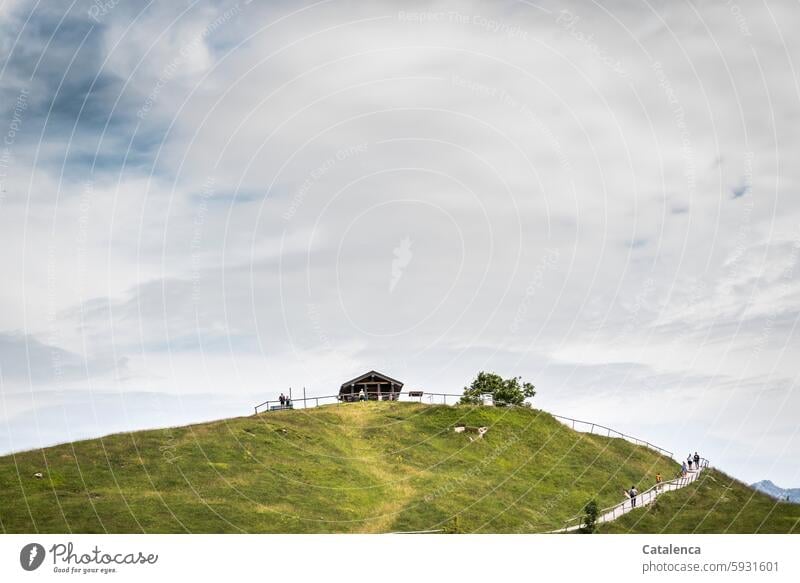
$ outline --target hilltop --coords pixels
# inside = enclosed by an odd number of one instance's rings
[[[0,525],[5,532],[70,532],[81,533],[260,532],[303,533],[441,530],[452,532],[541,532],[558,528],[593,498],[603,507],[620,501],[623,489],[635,484],[641,489],[650,485],[656,473],[673,476],[679,467],[673,460],[624,440],[577,433],[544,412],[525,408],[456,407],[397,402],[364,402],[263,414],[183,427],[127,433],[0,457]],[[452,430],[458,424],[490,427],[484,438]],[[630,529],[660,531],[665,524],[640,521]],[[778,520],[768,517],[775,529],[790,527],[790,521]],[[699,489],[698,497],[716,496]],[[733,523],[744,531],[752,525]]]

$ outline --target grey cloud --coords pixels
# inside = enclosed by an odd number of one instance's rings
[[[20,333],[0,333],[0,374],[4,382],[12,386],[30,384],[38,385],[71,383],[90,377],[103,376],[111,373],[125,371],[125,359],[115,361],[107,357],[86,358],[76,353],[42,342],[33,336]]]
[[[745,182],[742,182],[741,184],[731,189],[732,193],[732,198],[736,199],[741,197],[748,193],[750,189],[749,185]]]

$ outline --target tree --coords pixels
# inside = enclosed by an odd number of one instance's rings
[[[521,376],[504,379],[497,374],[480,371],[469,387],[464,387],[464,392],[460,402],[467,404],[482,404],[482,395],[490,394],[495,404],[500,406],[509,405],[521,405],[526,398],[532,398],[536,393],[534,385],[528,382],[522,382]]]
[[[586,504],[584,509],[585,515],[583,519],[583,524],[579,530],[580,533],[586,534],[590,534],[594,532],[596,527],[596,522],[598,514],[598,504],[593,500]]]

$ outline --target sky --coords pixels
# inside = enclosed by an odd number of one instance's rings
[[[333,395],[342,382],[373,368],[405,382],[405,388],[458,394],[481,369],[523,378],[537,385],[534,406],[638,435],[683,457],[694,450],[745,482],[769,479],[784,487],[800,486],[798,307],[800,303],[800,150],[799,13],[792,2],[463,2],[93,1],[0,3],[0,238],[0,454],[123,431],[250,414],[254,405],[291,388],[312,395]]]

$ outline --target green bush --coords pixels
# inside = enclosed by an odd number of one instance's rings
[[[528,382],[522,382],[521,376],[504,379],[499,375],[481,371],[468,387],[464,387],[464,393],[460,402],[466,404],[482,404],[482,395],[491,394],[495,404],[499,406],[512,405],[521,405],[526,398],[532,398],[536,393],[534,385]]]
[[[598,514],[598,504],[593,500],[588,502],[584,508],[584,514],[583,525],[579,530],[580,533],[586,534],[590,534],[594,532],[596,527],[596,522]]]

